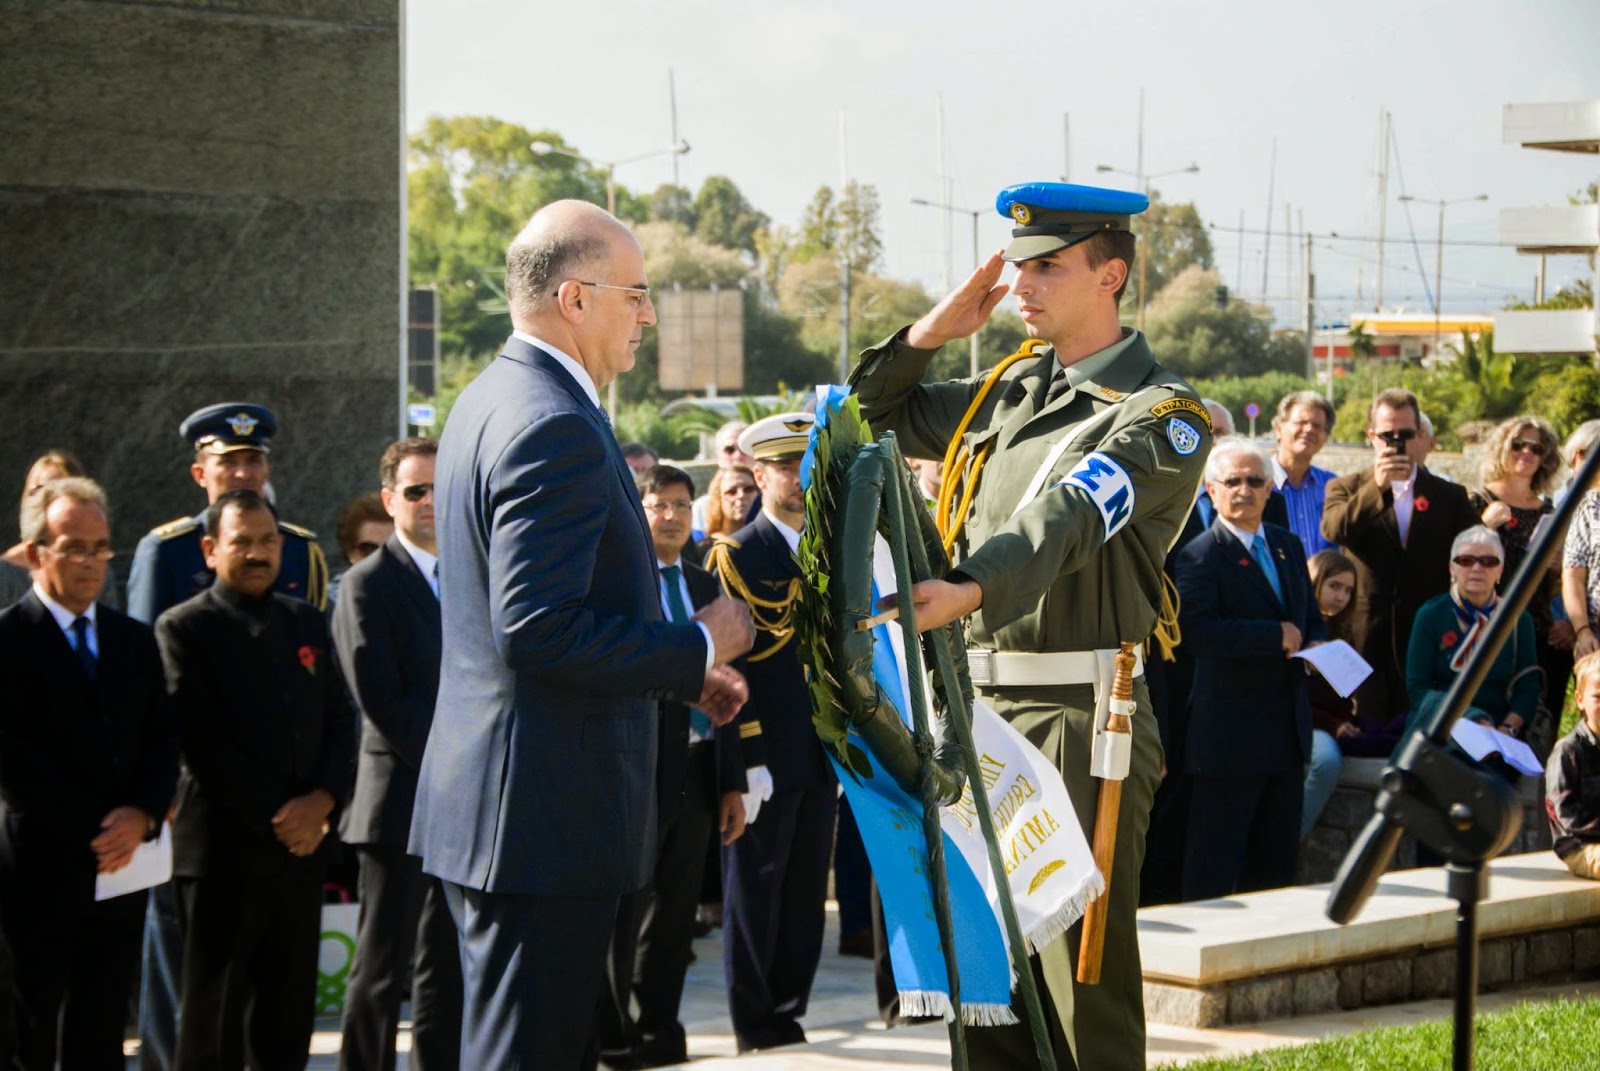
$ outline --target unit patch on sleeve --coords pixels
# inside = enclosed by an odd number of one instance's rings
[[[1204,405],[1192,399],[1184,397],[1175,397],[1155,405],[1150,411],[1152,415],[1159,418],[1175,413],[1182,412],[1192,413],[1202,421],[1208,430],[1212,430],[1210,416]]]
[[[1070,484],[1086,492],[1100,511],[1105,528],[1105,539],[1109,540],[1131,520],[1135,498],[1134,486],[1131,477],[1122,466],[1104,453],[1096,451],[1085,456],[1061,481],[1061,485]]]

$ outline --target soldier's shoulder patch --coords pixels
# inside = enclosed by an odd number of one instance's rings
[[[309,541],[315,540],[317,537],[314,531],[304,527],[280,520],[278,523],[280,530],[290,534],[298,536]]]
[[[199,521],[194,517],[184,517],[166,523],[155,528],[152,533],[158,540],[165,541],[188,533],[195,530],[199,527]]]
[[[1169,441],[1178,456],[1186,457],[1195,453],[1201,442],[1201,433],[1186,420],[1178,417],[1173,417],[1168,424],[1167,432]]]
[[[1193,399],[1181,396],[1177,396],[1158,403],[1150,411],[1152,415],[1159,418],[1181,412],[1185,412],[1193,415],[1203,422],[1208,431],[1212,430],[1210,415],[1204,405]]]

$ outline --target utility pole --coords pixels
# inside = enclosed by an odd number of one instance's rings
[[[1306,378],[1315,382],[1314,341],[1315,337],[1314,282],[1311,235],[1307,232],[1304,236],[1304,323],[1306,354]]]
[[[1261,303],[1265,306],[1269,292],[1270,248],[1276,161],[1276,148],[1277,138],[1272,138],[1269,170],[1269,182],[1265,220],[1265,236],[1263,256],[1261,287]]]
[[[1063,170],[1061,178],[1062,182],[1070,182],[1070,164],[1071,160],[1070,139],[1070,116],[1067,112],[1063,114],[1063,145],[1064,151]]]
[[[840,293],[839,324],[840,328],[839,349],[839,383],[845,383],[848,377],[851,356],[850,335],[851,274],[849,237],[841,226],[839,233]],[[838,127],[840,171],[840,194],[838,202],[842,206],[848,185],[846,114],[842,107],[839,112]]]
[[[1390,132],[1391,115],[1385,110],[1380,110],[1380,169],[1378,175],[1379,216],[1378,225],[1376,290],[1373,312],[1382,312],[1384,260],[1385,254],[1387,193],[1389,168]]]
[[[936,96],[936,142],[937,164],[936,171],[937,187],[941,201],[950,201],[946,165],[946,148],[942,94]],[[943,276],[943,291],[948,294],[953,288],[953,245],[951,231],[951,217],[947,214],[941,220],[938,232],[940,253]]]

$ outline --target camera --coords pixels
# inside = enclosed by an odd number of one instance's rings
[[[1400,431],[1390,431],[1380,432],[1379,436],[1388,446],[1388,455],[1397,457],[1405,455],[1407,442],[1414,438],[1416,433],[1408,429]]]

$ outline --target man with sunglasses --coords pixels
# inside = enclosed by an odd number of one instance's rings
[[[376,551],[347,571],[332,617],[332,630],[343,673],[361,714],[361,738],[353,797],[340,819],[339,834],[357,853],[360,869],[358,937],[347,984],[339,1067],[348,1071],[381,1071],[394,1066],[396,1033],[408,966],[413,965],[411,1066],[424,1070],[459,1067],[461,978],[455,931],[438,880],[422,873],[420,861],[406,853],[418,775],[434,714],[441,654],[438,565],[433,493],[437,443],[427,438],[406,438],[388,446],[378,465],[383,506],[394,522],[394,534]]]
[[[1183,900],[1202,900],[1291,884],[1297,858],[1305,763],[1311,754],[1311,718],[1306,668],[1290,656],[1326,636],[1300,541],[1291,530],[1261,520],[1271,481],[1261,451],[1244,439],[1219,439],[1206,463],[1207,488],[1217,513],[1212,526],[1185,547],[1176,561],[1184,645],[1194,660],[1184,768],[1191,786],[1182,880]]]
[[[1327,485],[1322,526],[1324,537],[1344,550],[1357,567],[1356,607],[1352,623],[1357,647],[1374,670],[1356,693],[1358,716],[1371,727],[1380,728],[1395,721],[1408,707],[1404,668],[1413,619],[1422,604],[1449,589],[1450,546],[1457,533],[1479,522],[1464,488],[1429,471],[1422,463],[1427,451],[1416,396],[1402,388],[1380,391],[1369,410],[1367,435],[1375,456],[1370,469],[1334,479]]]

